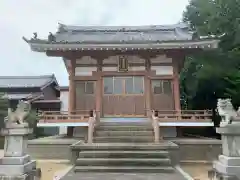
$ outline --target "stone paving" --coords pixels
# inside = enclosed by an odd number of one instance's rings
[[[136,173],[138,174],[132,173],[89,173],[74,173],[72,170],[64,176],[61,180],[124,180],[122,179],[127,180],[185,180],[187,179],[183,177],[183,175],[178,172],[172,173]]]

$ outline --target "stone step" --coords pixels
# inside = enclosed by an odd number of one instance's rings
[[[174,172],[174,168],[168,166],[164,167],[165,166],[156,167],[132,166],[125,166],[121,167],[117,166],[81,166],[75,166],[74,171],[77,172],[113,172],[118,173],[116,172],[125,173],[170,173]]]
[[[154,141],[154,137],[152,136],[97,136],[99,137],[94,137],[93,140],[94,142],[101,143],[105,143],[109,142],[107,143],[122,142],[133,142],[137,143],[152,142]]]
[[[169,157],[169,153],[166,151],[81,151],[79,154],[79,158],[102,158],[106,157],[111,158],[125,158],[129,157],[134,158],[167,158]]]
[[[92,144],[85,143],[74,145],[70,147],[74,150],[86,151],[89,150],[89,151],[98,150],[107,150],[105,151],[116,150],[122,151],[131,150],[129,151],[136,150],[140,151],[151,150],[165,150],[178,149],[178,145],[172,142],[168,141],[162,141],[162,142],[155,144],[157,143],[90,143]]]
[[[125,136],[123,135],[128,136],[153,136],[153,132],[152,130],[144,131],[109,131],[103,130],[99,130],[95,132],[95,135],[98,136]]]
[[[76,162],[76,165],[79,166],[170,166],[171,164],[171,162],[169,158],[163,158],[159,159],[153,158],[115,158],[78,158]]]
[[[146,126],[152,126],[151,123],[150,119],[149,121],[131,122],[103,122],[97,123],[101,126],[141,126],[139,127]]]
[[[121,125],[117,126],[101,125],[96,127],[96,131],[100,130],[111,131],[142,131],[153,130],[153,127],[151,126],[123,126]]]

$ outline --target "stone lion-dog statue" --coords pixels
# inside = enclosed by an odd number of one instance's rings
[[[25,121],[31,110],[31,106],[30,102],[26,101],[22,101],[21,99],[18,104],[16,110],[14,111],[10,108],[8,108],[8,115],[5,119],[5,122],[12,124],[12,123],[21,124],[27,123]]]

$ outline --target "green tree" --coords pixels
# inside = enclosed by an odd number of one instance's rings
[[[225,97],[231,98],[233,104],[236,109],[240,106],[240,72],[238,71],[234,71],[230,73],[224,78],[224,79],[227,85],[227,87],[225,89],[224,93]]]
[[[42,133],[42,128],[38,128],[37,126],[38,120],[39,122],[39,117],[36,110],[34,109],[32,109],[26,119],[27,124],[28,122],[29,127],[33,129],[33,133],[29,135],[29,139],[32,139],[37,138],[42,135],[43,131]]]
[[[2,93],[0,93],[0,128],[1,130],[4,126],[4,119],[7,115],[8,107],[9,103],[8,105],[8,99],[2,97],[5,95]],[[4,137],[0,136],[0,147],[1,149],[4,148]]]
[[[3,97],[5,95],[2,93],[0,93],[0,119],[1,119],[0,123],[0,127],[1,129],[4,125],[4,119],[7,115],[8,107],[9,106],[8,99],[7,99]]]
[[[191,25],[192,29],[197,31],[198,34],[203,35],[221,35],[226,34],[222,37],[220,45],[225,50],[231,50],[238,46],[239,46],[240,40],[239,34],[240,32],[240,0],[233,0],[229,1],[221,0],[191,0],[189,5],[187,6],[186,10],[183,15],[183,20]]]
[[[239,21],[240,13],[240,0],[227,1],[221,0],[191,0],[183,15],[183,20],[190,24],[191,28],[199,35],[223,35],[220,39],[220,48],[217,50],[205,51],[199,55],[199,54],[186,59],[184,68],[181,74],[181,91],[188,108],[205,109],[214,109],[216,106],[216,98],[231,97],[234,101],[238,101],[238,93],[240,89],[240,84],[235,82],[239,79],[238,74],[240,63],[239,58],[240,53],[239,49],[240,29]]]

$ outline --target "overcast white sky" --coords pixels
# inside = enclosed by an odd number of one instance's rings
[[[173,24],[178,22],[181,20],[182,14],[189,0],[0,0],[0,76],[7,75],[36,75],[55,74],[60,85],[68,85],[68,76],[61,58],[51,58],[42,53],[32,52],[27,44],[22,39],[22,35],[28,38],[32,37],[32,32],[37,32],[39,37],[47,37],[49,31],[55,32],[58,26],[58,22],[66,24],[83,25],[142,25]]]

